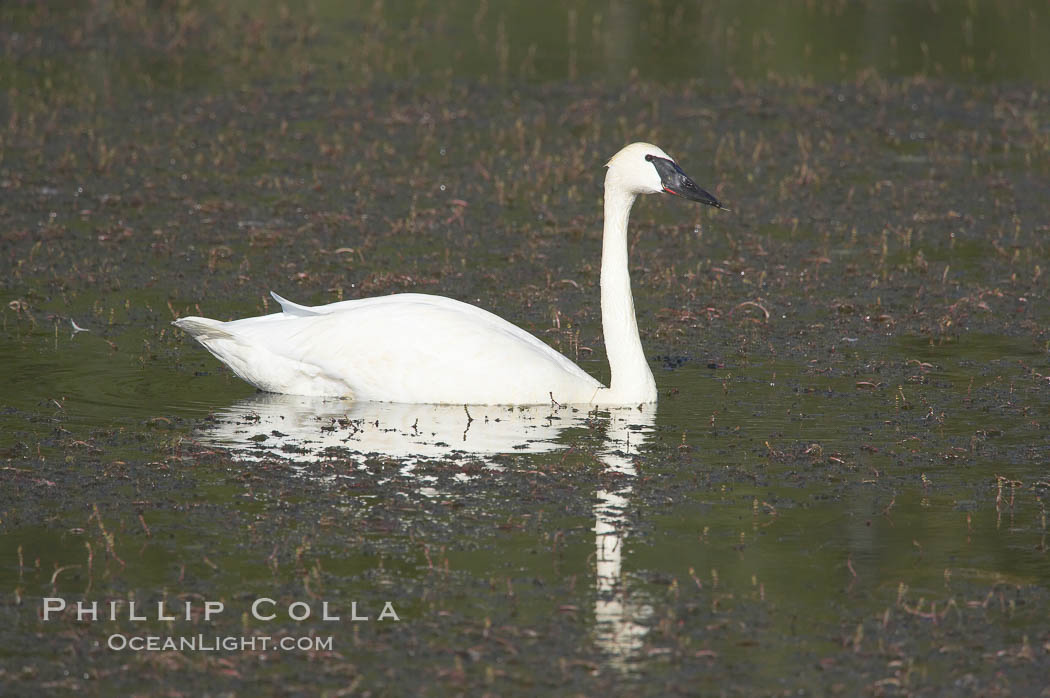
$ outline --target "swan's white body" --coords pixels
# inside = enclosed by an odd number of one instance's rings
[[[177,322],[244,380],[268,392],[323,396],[344,396],[359,400],[413,403],[497,404],[550,404],[551,392],[558,403],[591,403],[602,385],[556,351],[522,329],[481,308],[444,297],[420,294],[401,294],[340,302],[308,309],[274,295],[284,312],[227,322],[188,317]]]
[[[419,294],[401,294],[307,307],[274,296],[282,306],[281,313],[224,322],[194,316],[175,321],[239,376],[263,391],[304,395],[349,397],[357,400],[446,404],[540,404],[635,405],[657,401],[656,385],[641,346],[630,287],[627,257],[627,220],[636,195],[671,190],[652,163],[655,158],[674,165],[664,152],[650,144],[636,143],[626,147],[610,160],[605,185],[605,215],[601,280],[602,321],[611,371],[610,387],[606,387],[536,337],[486,310],[448,298]]]

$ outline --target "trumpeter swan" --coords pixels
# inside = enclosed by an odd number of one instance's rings
[[[541,340],[486,310],[446,297],[411,293],[339,302],[315,307],[302,306],[272,294],[282,307],[282,312],[226,322],[196,317],[181,318],[172,323],[189,333],[237,375],[263,391],[387,402],[453,404],[543,404],[635,405],[657,401],[656,384],[643,352],[636,320],[628,268],[627,223],[637,195],[664,192],[723,209],[716,198],[696,185],[666,153],[652,144],[635,143],[624,147],[606,164],[603,248],[600,281],[602,320],[611,378],[607,388]]]

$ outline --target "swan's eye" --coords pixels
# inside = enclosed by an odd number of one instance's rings
[[[652,161],[654,158],[655,157],[651,154],[646,154],[645,156],[645,160],[648,162],[652,162]]]

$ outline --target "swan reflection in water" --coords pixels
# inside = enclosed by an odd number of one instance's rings
[[[295,464],[316,463],[338,457],[363,466],[368,457],[379,456],[400,460],[399,474],[418,478],[422,495],[435,496],[436,478],[412,474],[418,461],[464,456],[483,462],[488,469],[503,469],[492,457],[505,454],[542,454],[568,449],[567,429],[589,429],[594,419],[604,424],[605,439],[597,455],[609,470],[623,475],[620,488],[597,490],[594,504],[596,557],[594,616],[596,645],[608,656],[611,667],[627,671],[643,646],[653,608],[640,599],[632,599],[628,580],[623,573],[628,522],[626,516],[636,472],[634,458],[653,430],[656,405],[648,404],[633,408],[609,408],[594,412],[570,406],[459,406],[356,402],[338,399],[261,393],[215,412],[211,423],[195,434],[199,443],[231,450],[235,458],[248,462],[276,458]],[[462,473],[455,476],[464,481],[472,477]]]

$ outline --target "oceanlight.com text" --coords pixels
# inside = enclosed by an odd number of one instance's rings
[[[270,636],[227,636],[199,634],[179,637],[155,635],[128,635],[118,633],[108,636],[107,647],[112,651],[195,651],[218,652],[255,651],[331,651],[333,647],[333,638],[329,636],[274,637]]]

